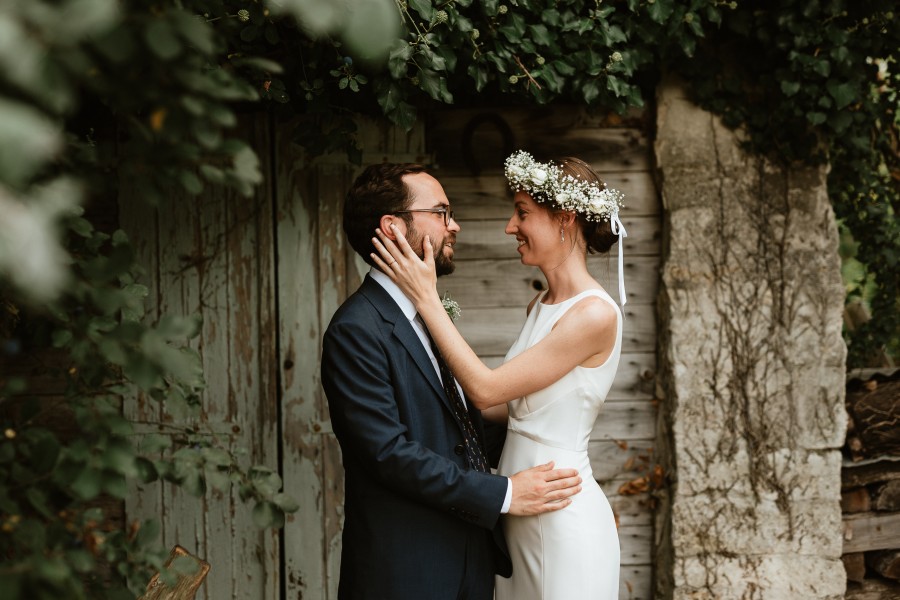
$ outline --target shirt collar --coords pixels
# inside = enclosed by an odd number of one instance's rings
[[[414,304],[388,276],[376,268],[370,267],[369,276],[382,286],[400,308],[406,318],[411,322],[416,317],[417,311]]]

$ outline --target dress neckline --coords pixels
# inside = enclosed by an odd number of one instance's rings
[[[599,292],[608,296],[608,294],[603,288],[589,288],[578,293],[571,297],[556,303],[550,304],[543,303],[543,297],[546,296],[547,290],[538,302],[541,307],[554,308],[566,305],[568,303],[592,292]]]

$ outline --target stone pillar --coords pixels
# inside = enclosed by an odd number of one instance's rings
[[[660,411],[660,453],[671,483],[662,498],[657,529],[657,597],[680,599],[840,599],[845,591],[845,573],[841,562],[840,451],[847,424],[844,407],[845,349],[841,334],[843,298],[836,223],[826,192],[826,167],[785,168],[741,150],[739,135],[725,127],[719,119],[690,102],[681,83],[669,80],[660,85],[656,150],[665,215],[663,283],[659,299],[662,384],[665,398]]]

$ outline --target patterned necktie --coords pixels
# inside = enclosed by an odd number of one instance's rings
[[[434,341],[428,332],[431,347],[438,364],[444,390],[448,397],[456,419],[463,433],[466,456],[471,469],[483,472],[489,472],[489,466],[467,409],[457,387],[456,381],[447,365],[443,359]]]

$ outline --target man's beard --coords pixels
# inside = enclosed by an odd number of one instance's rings
[[[455,269],[455,265],[450,257],[446,256],[444,252],[444,247],[448,239],[443,237],[437,245],[436,240],[432,239],[432,243],[435,254],[435,264],[436,274],[438,277],[451,274]],[[420,235],[412,223],[409,223],[406,236],[409,244],[419,258],[424,260],[423,249],[423,245],[424,237]]]

